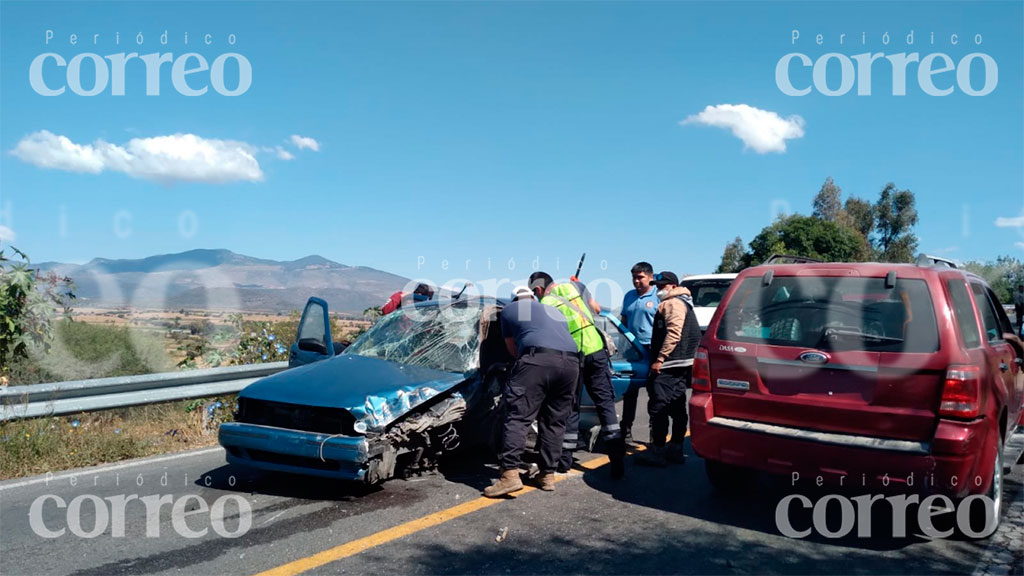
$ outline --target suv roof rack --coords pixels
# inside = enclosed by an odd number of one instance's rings
[[[915,265],[923,267],[944,267],[956,269],[959,268],[955,261],[948,259],[921,253],[916,258]]]
[[[761,263],[763,264],[792,264],[815,263],[821,263],[821,260],[801,256],[778,254],[774,254]]]

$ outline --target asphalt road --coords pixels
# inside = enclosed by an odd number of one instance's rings
[[[301,477],[254,472],[226,467],[221,449],[208,449],[155,459],[0,483],[0,574],[255,574],[277,568],[277,573],[430,574],[529,574],[820,573],[967,574],[1004,570],[1019,574],[1024,465],[1016,465],[1006,482],[1011,515],[995,538],[978,542],[956,539],[890,538],[882,525],[884,537],[827,539],[818,535],[796,540],[781,535],[775,523],[775,506],[791,489],[783,479],[761,479],[743,496],[728,498],[715,495],[705,478],[702,461],[691,454],[687,464],[661,469],[643,468],[630,460],[625,480],[613,481],[598,454],[579,453],[585,468],[561,479],[554,494],[533,490],[509,500],[481,500],[478,493],[497,473],[482,457],[449,464],[439,474],[390,482],[374,490]],[[228,535],[240,530],[238,498],[251,508],[251,526],[238,537],[224,537],[213,530],[215,526]],[[170,496],[155,515],[131,496]],[[32,504],[47,495],[60,497],[69,508],[60,508],[52,496],[45,500],[33,529]],[[224,520],[199,505],[223,504]],[[118,517],[117,496],[127,497],[123,524]],[[98,519],[106,529],[94,537],[82,537],[95,528]],[[65,533],[52,539],[40,536],[41,529]],[[206,528],[205,535],[189,539],[186,534]],[[187,495],[180,510],[174,514],[174,503]],[[123,525],[124,536],[113,535]]]

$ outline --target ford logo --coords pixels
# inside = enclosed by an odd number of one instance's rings
[[[824,364],[828,362],[829,358],[826,354],[814,351],[803,352],[799,357],[801,361],[812,364]]]

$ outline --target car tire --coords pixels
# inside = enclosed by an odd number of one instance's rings
[[[997,438],[995,445],[996,452],[993,459],[992,480],[988,489],[984,495],[989,501],[994,503],[995,525],[991,532],[977,539],[986,539],[992,536],[998,529],[1001,523],[1002,516],[1004,484],[1003,465],[1003,439],[996,430]],[[969,515],[972,528],[985,525],[988,507],[986,501],[986,506],[980,506],[972,504]],[[962,534],[969,539],[977,538],[966,534]]]
[[[756,471],[748,468],[732,465],[712,460],[705,460],[705,470],[709,482],[716,491],[725,495],[731,495],[740,493],[751,484],[756,476]]]

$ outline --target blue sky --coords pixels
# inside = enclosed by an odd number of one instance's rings
[[[639,259],[683,273],[710,272],[733,236],[749,241],[779,209],[809,213],[811,198],[828,175],[847,193],[874,200],[888,180],[917,193],[921,249],[965,260],[1024,253],[1024,166],[1024,14],[1021,3],[881,2],[758,4],[737,2],[395,3],[223,3],[3,2],[0,8],[0,222],[33,259],[84,262],[94,257],[133,258],[197,248],[224,248],[259,257],[291,260],[314,252],[337,261],[435,280],[523,277],[534,260],[557,276],[570,274],[581,251],[588,252],[587,274],[628,283],[628,268]],[[816,60],[825,53],[945,53],[956,63],[969,52],[985,52],[998,66],[998,85],[986,96],[924,94],[911,64],[905,96],[893,96],[890,67],[873,66],[871,96],[785,95],[775,83],[776,62],[792,51]],[[124,94],[40,96],[29,83],[30,64],[39,54],[132,53],[200,53],[210,62],[228,51],[243,55],[252,66],[252,85],[241,96],[182,96],[172,86],[171,63],[162,68],[160,96],[145,95],[145,71],[138,60],[127,64]],[[65,72],[51,60],[43,69],[47,86],[65,85]],[[794,84],[810,85],[811,72],[792,67]],[[985,81],[978,62],[970,71],[975,90]],[[295,146],[292,135],[313,139],[318,149]],[[94,77],[87,59],[80,83],[92,87]],[[771,136],[796,126],[803,135],[786,139]],[[832,90],[840,83],[837,60],[828,74]],[[208,84],[209,72],[189,76],[195,86]],[[228,64],[225,85],[234,87],[238,73]],[[194,154],[177,166],[172,155],[183,150]],[[955,87],[954,71],[934,82]],[[149,144],[162,143],[161,154],[146,156]]]

